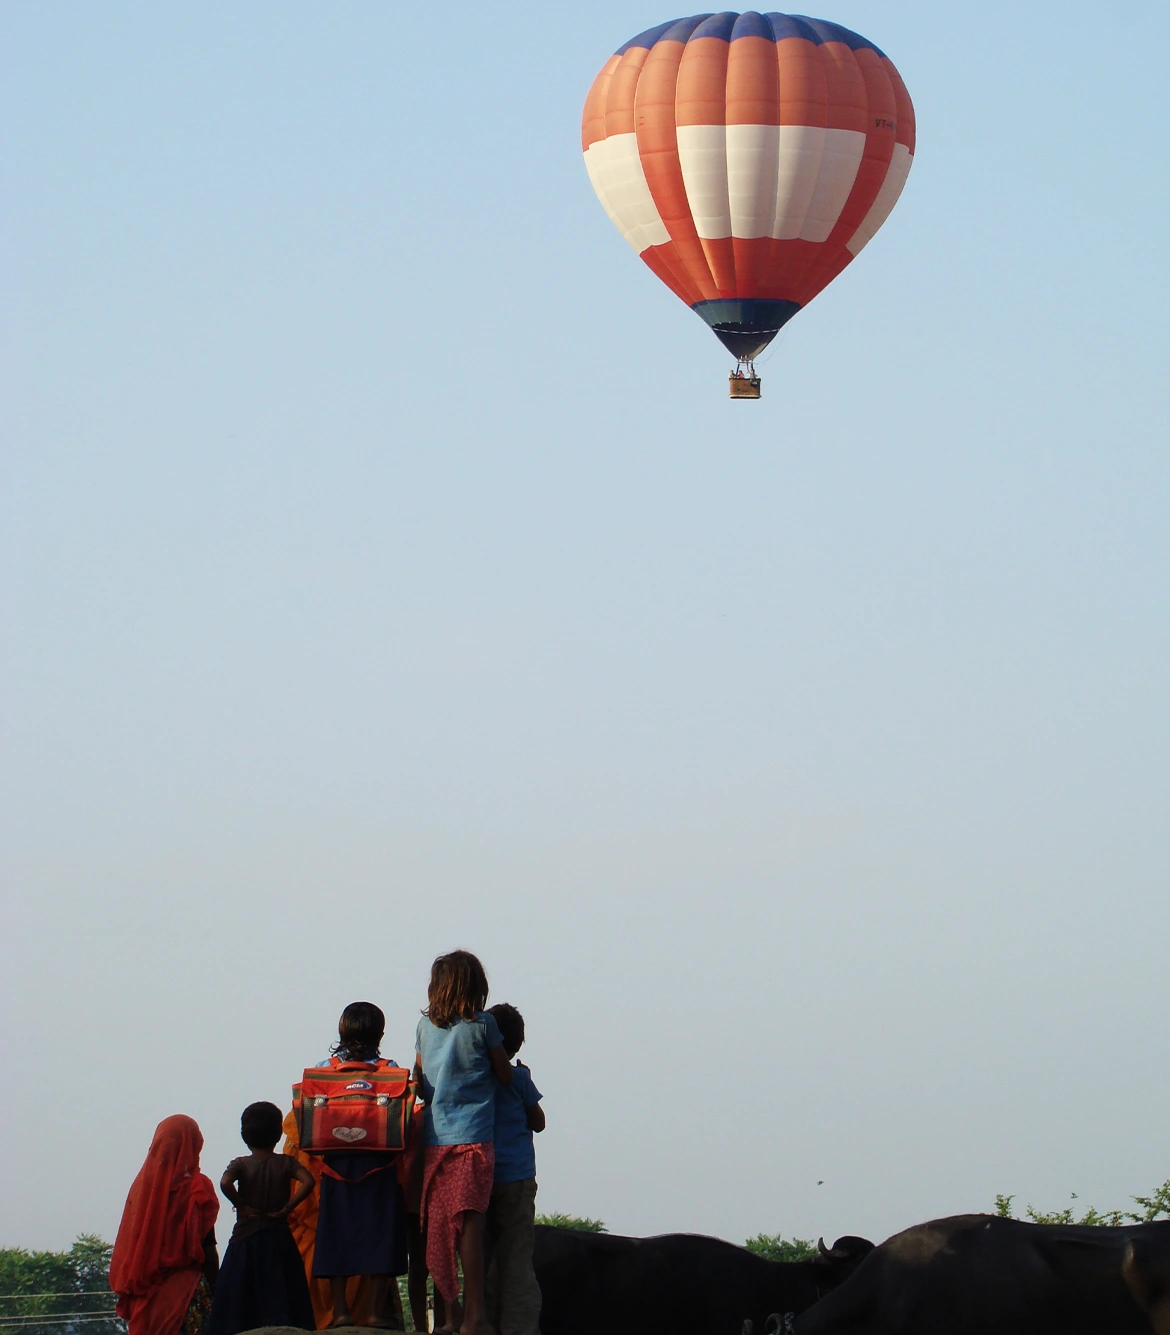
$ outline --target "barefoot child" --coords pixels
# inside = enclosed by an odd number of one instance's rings
[[[484,1011],[488,992],[487,977],[478,958],[460,949],[435,960],[428,989],[428,1004],[416,1032],[416,1075],[425,1096],[422,1224],[426,1237],[426,1261],[436,1288],[436,1319],[442,1302],[446,1331],[458,1327],[462,1335],[491,1335],[484,1308],[484,1223],[492,1189],[494,1166],[495,1093],[497,1084],[510,1085],[513,1077],[495,1017]],[[459,1314],[456,1254],[463,1266],[464,1308]]]
[[[533,1266],[536,1182],[533,1134],[545,1130],[546,1121],[539,1094],[527,1066],[515,1059],[511,1086],[497,1086],[495,1109],[495,1176],[486,1225],[489,1319],[496,1323],[500,1335],[538,1335],[542,1299]],[[524,1016],[512,1005],[498,1003],[488,1011],[497,1020],[508,1059],[514,1059],[525,1039]]]
[[[222,1194],[236,1207],[237,1219],[219,1274],[207,1326],[207,1335],[231,1335],[269,1325],[300,1327],[311,1330],[317,1327],[301,1258],[287,1223],[290,1212],[313,1192],[315,1184],[312,1174],[294,1159],[274,1151],[282,1131],[283,1113],[274,1104],[262,1102],[249,1105],[241,1116],[241,1136],[251,1153],[231,1161],[219,1181]],[[299,1184],[295,1193],[290,1196],[292,1182]]]
[[[343,1150],[325,1153],[313,1265],[314,1278],[330,1278],[334,1313],[330,1328],[352,1324],[347,1298],[347,1282],[351,1275],[371,1276],[371,1314],[366,1324],[373,1327],[390,1327],[390,1278],[406,1272],[406,1237],[402,1189],[397,1178],[397,1160],[394,1154]],[[378,1063],[385,1022],[383,1011],[371,1002],[348,1004],[339,1020],[339,1039],[332,1052],[344,1062]]]

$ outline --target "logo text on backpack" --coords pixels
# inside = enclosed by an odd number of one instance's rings
[[[369,1082],[361,1080],[356,1080],[344,1086],[346,1090],[370,1090],[374,1086]]]
[[[366,1137],[367,1133],[365,1129],[358,1127],[335,1127],[332,1131],[333,1137],[347,1143],[354,1143]]]

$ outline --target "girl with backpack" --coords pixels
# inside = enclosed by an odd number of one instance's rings
[[[495,1092],[498,1084],[511,1085],[512,1073],[495,1017],[485,1011],[489,987],[482,964],[472,953],[459,949],[433,961],[427,1004],[417,1028],[415,1074],[425,1099],[422,1225],[426,1239],[426,1262],[436,1287],[436,1328],[451,1332],[458,1322],[461,1335],[492,1335],[484,1307],[484,1227],[494,1179]],[[456,1255],[463,1268],[464,1304],[460,1322]]]
[[[328,1278],[332,1292],[333,1314],[331,1328],[353,1324],[347,1297],[348,1279],[355,1274],[371,1276],[371,1312],[367,1326],[389,1328],[390,1277],[407,1272],[403,1194],[397,1177],[397,1156],[387,1153],[338,1150],[324,1154],[313,1264],[313,1278]],[[356,1002],[345,1007],[339,1022],[339,1037],[331,1052],[344,1062],[378,1063],[385,1022],[383,1011],[370,1002]],[[318,1065],[330,1066],[328,1059]]]

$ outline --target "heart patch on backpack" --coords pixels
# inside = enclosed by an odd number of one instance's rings
[[[366,1138],[367,1134],[365,1129],[358,1127],[335,1127],[332,1131],[333,1137],[340,1140],[351,1144]]]

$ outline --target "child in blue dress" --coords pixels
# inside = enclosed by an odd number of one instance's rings
[[[489,989],[482,963],[469,952],[459,949],[433,961],[427,1005],[416,1032],[416,1073],[425,1099],[422,1225],[426,1238],[426,1260],[436,1288],[436,1321],[442,1331],[459,1327],[460,1335],[492,1335],[484,1304],[484,1226],[494,1178],[495,1096],[497,1085],[511,1085],[513,1075],[495,1018],[484,1010]],[[464,1307],[459,1320],[457,1254],[462,1266]]]
[[[495,1163],[494,1182],[486,1225],[486,1251],[488,1267],[488,1314],[501,1335],[538,1335],[542,1298],[533,1267],[536,1183],[536,1170],[533,1135],[545,1130],[546,1118],[540,1103],[542,1097],[527,1066],[514,1058],[525,1041],[524,1018],[515,1007],[505,1003],[492,1006],[489,1012],[497,1021],[507,1056],[514,1061],[511,1086],[497,1086],[495,1116]]]

